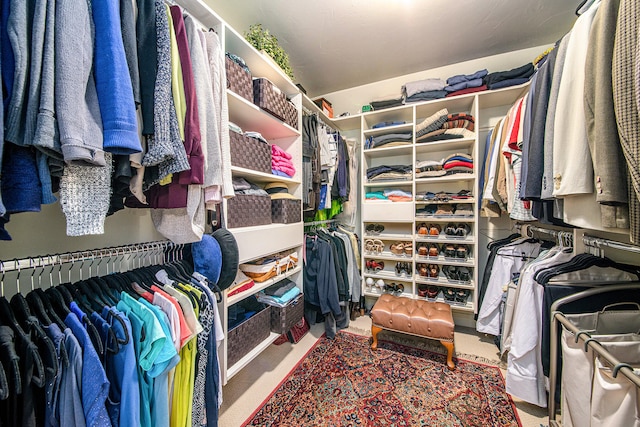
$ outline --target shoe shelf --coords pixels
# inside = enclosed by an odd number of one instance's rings
[[[368,233],[370,234],[364,233],[364,239],[376,239],[385,241],[390,240],[407,241],[411,241],[413,238],[413,234],[389,234],[385,233],[381,234],[374,234]]]
[[[411,262],[413,259],[413,255],[400,255],[394,254],[390,252],[385,251],[380,254],[365,252],[364,255],[365,258],[374,259],[405,262]]]
[[[365,271],[363,274],[364,278],[370,277],[374,279],[392,280],[401,281],[412,282],[412,276],[406,274],[398,276],[395,272],[387,270],[379,270],[381,271],[373,272],[369,271],[369,272]]]
[[[470,296],[469,300],[464,304],[458,302],[445,300],[443,296],[439,295],[434,299],[430,298],[417,296],[416,298],[422,299],[433,302],[438,302],[445,303],[450,305],[452,310],[456,310],[468,312],[474,312],[474,306]]]
[[[388,292],[386,291],[381,291],[378,289],[373,289],[369,290],[365,289],[364,294],[366,296],[378,297],[385,294],[390,294],[401,297],[412,298],[412,294],[408,292],[404,292],[400,294]]]
[[[464,237],[462,236],[449,236],[442,233],[442,234],[436,236],[432,235],[415,235],[415,242],[430,242],[447,243],[470,244],[474,244],[474,236],[470,234]]]
[[[415,273],[414,277],[416,284],[424,284],[433,285],[452,288],[475,289],[475,285],[473,280],[468,281],[464,282],[462,281],[450,280],[443,276],[433,277],[421,276]]]
[[[416,255],[414,260],[417,262],[424,263],[428,263],[442,265],[450,265],[470,267],[476,267],[475,258],[468,258],[464,259],[460,258],[450,258],[442,256],[433,257]]]
[[[476,222],[473,216],[438,215],[428,215],[420,216],[416,215],[416,222],[426,221],[441,222]]]

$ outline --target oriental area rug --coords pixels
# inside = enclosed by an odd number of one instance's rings
[[[426,426],[475,426],[480,427],[521,426],[512,400],[505,390],[503,378],[499,368],[454,358],[456,370],[448,371],[444,355],[379,339],[377,350],[371,351],[369,338],[341,331],[332,341],[323,336],[271,395],[242,426],[250,426]]]

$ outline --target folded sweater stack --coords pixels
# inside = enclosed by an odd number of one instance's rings
[[[487,69],[483,69],[475,72],[475,73],[467,75],[456,75],[447,79],[447,86],[443,89],[447,92],[447,96],[454,94],[460,94],[459,92],[463,90],[481,88],[484,84],[483,79],[488,73]],[[463,93],[470,93],[469,90]],[[475,92],[482,89],[474,90]],[[486,89],[485,85],[484,89]]]
[[[412,177],[412,167],[409,165],[382,165],[373,167],[367,169],[366,175],[369,182],[392,180],[410,180]]]
[[[273,174],[290,178],[294,176],[296,171],[294,166],[291,160],[292,159],[292,155],[283,150],[277,145],[273,144],[271,147],[271,154],[272,172]]]
[[[463,153],[453,153],[445,158],[443,162],[443,168],[447,174],[460,173],[473,173],[473,158],[469,154]]]
[[[416,126],[416,143],[429,142],[450,139],[474,138],[474,126],[475,120],[472,115],[465,113],[460,113],[448,114],[447,109],[442,109],[426,119]]]
[[[445,90],[445,82],[441,79],[432,78],[409,82],[402,86],[402,92],[406,102],[417,102],[426,101],[444,98],[447,93]]]
[[[490,73],[483,78],[484,84],[486,84],[489,89],[497,89],[516,85],[524,83],[528,81],[535,71],[534,66],[531,62],[522,66],[506,71]]]

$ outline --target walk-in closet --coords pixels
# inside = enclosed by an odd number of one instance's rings
[[[0,69],[3,90],[0,169],[0,426],[141,426],[148,427],[343,426],[640,427],[640,7],[635,0],[437,2],[336,0],[318,2],[190,0],[5,0],[0,3]]]

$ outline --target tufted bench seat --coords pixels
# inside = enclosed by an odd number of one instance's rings
[[[445,303],[399,297],[388,294],[382,294],[371,310],[373,340],[371,346],[374,351],[377,347],[377,334],[383,329],[438,340],[442,343],[447,350],[447,365],[451,371],[456,368],[452,359],[454,348],[454,323],[450,306]]]

